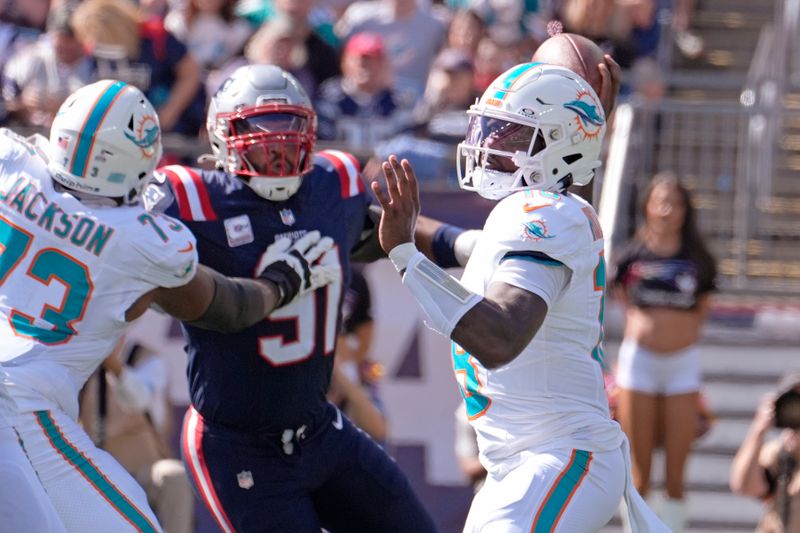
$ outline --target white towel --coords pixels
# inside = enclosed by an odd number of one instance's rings
[[[624,500],[626,511],[626,516],[623,516],[623,522],[625,533],[672,533],[670,529],[661,521],[655,513],[647,504],[635,488],[633,484],[631,472],[631,464],[629,448],[627,437],[623,438],[622,448],[626,471],[626,478],[624,496]]]

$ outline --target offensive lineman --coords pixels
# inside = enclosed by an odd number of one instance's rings
[[[384,211],[380,225],[381,243],[426,314],[428,326],[453,340],[453,366],[471,422],[477,433],[481,461],[488,471],[486,483],[474,499],[464,532],[597,531],[609,521],[624,494],[634,531],[667,531],[637,494],[630,481],[626,440],[620,428],[610,417],[603,382],[602,328],[605,269],[602,232],[592,206],[565,190],[572,184],[587,184],[598,166],[606,119],[595,90],[569,70],[537,63],[524,63],[500,75],[468,113],[470,118],[466,139],[458,147],[460,185],[489,199],[500,200],[489,216],[460,283],[423,257],[413,243],[413,227],[419,204],[416,180],[410,165],[393,157],[383,165],[389,194],[372,184]]]
[[[236,332],[307,292],[332,280],[328,257],[332,242],[312,232],[294,243],[282,239],[269,248],[251,273],[263,279],[230,279],[197,264],[196,240],[183,224],[166,216],[149,214],[137,202],[143,184],[149,180],[162,152],[159,123],[154,108],[139,89],[119,81],[103,80],[76,91],[62,105],[52,125],[49,142],[39,135],[25,140],[7,129],[0,130],[0,394],[0,412],[14,428],[0,425],[0,440],[6,448],[14,430],[26,454],[3,455],[0,485],[22,484],[17,494],[0,502],[0,517],[14,516],[2,526],[21,531],[64,531],[122,531],[161,531],[142,489],[109,454],[96,448],[77,422],[79,390],[120,338],[128,324],[152,305],[198,326]]]

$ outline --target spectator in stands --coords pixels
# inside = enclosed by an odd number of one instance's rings
[[[425,122],[430,126],[435,125],[432,132],[429,126],[428,133],[434,136],[452,137],[452,141],[459,142],[466,130],[468,118],[464,110],[474,103],[478,94],[474,85],[475,66],[469,55],[460,49],[449,48],[442,51],[435,60],[430,73],[423,98],[415,112],[419,123]]]
[[[477,95],[474,86],[474,66],[469,56],[461,49],[449,48],[442,51],[434,62],[428,81],[423,99],[414,110],[414,131],[396,136],[376,147],[376,151],[381,160],[385,160],[391,153],[409,160],[421,175],[437,181],[440,185],[457,183],[457,175],[454,156],[454,147],[463,139],[468,123],[468,117],[464,110],[474,103]]]
[[[22,49],[35,43],[45,28],[45,22],[48,11],[48,0],[0,0],[0,91],[4,85],[2,73],[9,59]],[[5,98],[0,98],[0,125],[8,120]]]
[[[509,59],[507,51],[489,36],[480,39],[474,63],[475,67],[475,88],[477,92],[481,93],[501,74],[516,62]]]
[[[93,81],[94,71],[92,62],[85,53],[81,43],[75,36],[70,20],[73,9],[66,5],[55,8],[49,13],[47,24],[47,33],[41,36],[35,45],[23,49],[16,53],[6,65],[3,75],[3,97],[13,115],[15,121],[22,125],[42,127],[49,126],[63,100],[74,91]]]
[[[238,4],[236,12],[247,19],[254,27],[259,27],[275,18],[288,18],[297,33],[296,37],[303,43],[307,60],[307,66],[313,76],[314,86],[318,88],[324,81],[341,74],[340,67],[339,54],[335,46],[339,42],[332,30],[332,23],[324,14],[324,10],[314,10],[315,0],[243,0]]]
[[[184,44],[204,71],[208,71],[220,67],[235,56],[240,55],[252,31],[250,26],[246,21],[235,16],[233,11],[236,0],[186,0],[181,7],[170,11],[164,22],[165,28]]]
[[[316,97],[318,88],[315,76],[311,70],[309,64],[308,50],[299,36],[300,32],[296,20],[282,16],[277,16],[263,24],[249,42],[245,51],[245,57],[250,64],[272,64],[280,67],[292,74],[298,80],[313,101]]]
[[[449,26],[447,37],[447,47],[461,50],[469,55],[472,59],[476,58],[479,43],[486,34],[485,24],[483,20],[474,10],[463,9],[455,12]]]
[[[382,366],[370,357],[374,328],[371,306],[371,296],[368,283],[360,268],[353,267],[350,284],[343,298],[342,317],[342,328],[337,345],[337,351],[328,398],[340,408],[358,426],[380,443],[386,440],[387,426],[382,402],[379,395],[378,385],[383,373]]]
[[[581,34],[597,42],[606,52],[610,53],[623,68],[629,68],[637,55],[638,49],[633,33],[634,28],[649,28],[654,25],[656,9],[656,0],[561,0],[560,17],[564,24],[565,31]]]
[[[633,237],[614,259],[613,287],[624,303],[626,319],[623,341],[619,351],[616,380],[619,388],[617,413],[619,421],[630,439],[634,482],[640,493],[645,496],[650,490],[651,453],[660,435],[665,449],[667,498],[660,513],[665,523],[679,533],[685,526],[684,483],[684,468],[691,446],[698,432],[697,426],[701,370],[699,356],[695,348],[709,310],[709,293],[715,289],[716,265],[699,233],[694,210],[687,189],[669,172],[654,177],[644,197],[643,221]]]
[[[386,45],[391,62],[392,70],[398,87],[413,91],[418,96],[423,93],[431,63],[445,41],[445,28],[441,22],[418,4],[417,0],[387,0],[371,1],[354,2],[346,11],[336,26],[337,34],[345,40],[360,32],[372,32],[381,35]]]
[[[705,44],[702,38],[698,35],[690,30],[691,23],[694,16],[696,5],[696,0],[672,0],[673,8],[672,28],[675,33],[675,43],[682,54],[689,59],[695,59],[699,57],[703,54],[705,48]]]
[[[343,141],[354,151],[371,150],[376,143],[390,138],[411,125],[414,95],[410,92],[397,89],[393,84],[390,65],[381,35],[364,32],[352,36],[346,44],[342,59],[342,77],[329,80],[320,87],[316,106],[319,121],[318,130],[318,139]]]
[[[775,393],[765,395],[760,402],[748,431],[732,463],[730,477],[730,487],[737,494],[760,499],[766,503],[766,509],[756,530],[761,533],[776,533],[800,531],[800,475],[797,468],[800,457],[800,373],[795,371],[782,378]],[[781,434],[767,441],[767,434],[772,427],[782,428]]]
[[[125,81],[140,88],[158,111],[162,131],[194,135],[204,127],[205,111],[205,95],[201,81],[201,70],[184,45],[165,29],[158,19],[145,19],[137,6],[127,0],[85,0],[78,7],[73,17],[73,23],[76,33],[86,47],[91,50],[96,64],[98,78],[111,78]]]
[[[509,41],[519,41],[529,35],[542,39],[547,37],[544,30],[547,20],[543,18],[544,14],[539,12],[545,2],[532,2],[524,0],[470,0],[467,4],[471,10],[475,11],[486,24],[488,33],[497,39],[501,39]],[[537,46],[528,47],[528,58],[531,52]]]
[[[123,338],[112,354],[103,362],[103,368],[88,381],[81,396],[81,421],[97,446],[107,451],[130,473],[145,490],[150,504],[167,533],[189,533],[193,532],[194,496],[181,461],[173,456],[168,445],[170,411],[167,399],[167,365],[161,357],[137,344],[126,345]]]

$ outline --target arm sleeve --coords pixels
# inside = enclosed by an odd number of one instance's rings
[[[492,277],[492,282],[503,282],[513,286],[518,287],[541,297],[549,307],[571,280],[571,271],[564,266],[556,263],[548,263],[516,257],[510,257],[502,260]]]

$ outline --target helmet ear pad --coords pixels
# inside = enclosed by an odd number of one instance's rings
[[[146,181],[150,179],[162,155],[161,131],[157,113],[145,95],[136,87],[114,80],[102,80],[81,88],[67,98],[57,113],[50,130],[49,169],[54,180],[64,186],[81,193],[118,199],[125,204],[135,204]]]
[[[269,200],[280,201],[287,199],[299,189],[303,175],[311,171],[316,140],[317,118],[310,101],[301,85],[291,74],[273,65],[248,65],[239,68],[225,81],[210,102],[207,119],[207,128],[212,150],[217,166],[240,177],[259,195]]]
[[[464,188],[494,199],[501,198],[516,191],[528,189],[561,190],[572,183],[583,185],[589,182],[600,163],[600,154],[606,126],[602,106],[593,89],[581,78],[567,69],[538,63],[525,63],[511,68],[495,80],[475,105],[468,110],[469,122],[467,137],[459,146],[458,169],[460,185]],[[517,131],[516,142],[498,142],[507,131]],[[503,165],[496,165],[498,160],[506,161]]]

